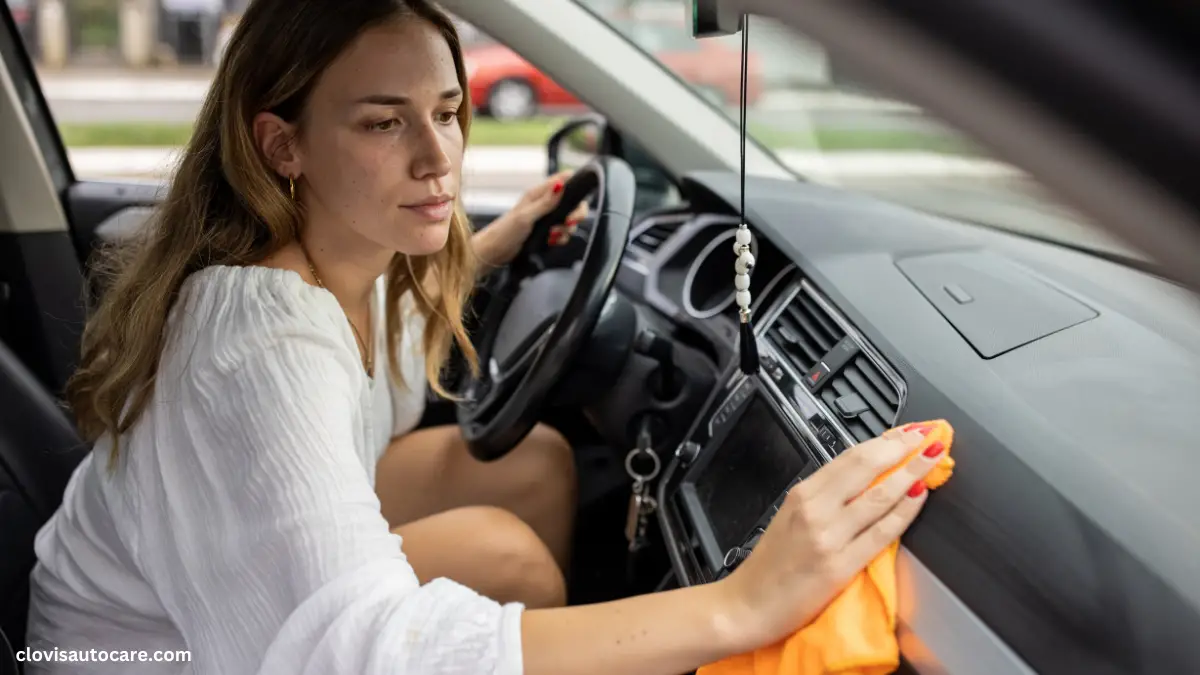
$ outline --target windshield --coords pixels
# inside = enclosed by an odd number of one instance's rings
[[[1002,229],[1129,258],[1142,257],[1084,221],[1083,217],[1053,200],[1030,176],[990,155],[918,107],[884,94],[831,59],[822,46],[764,17],[752,16],[749,22],[749,38],[747,115],[749,136],[794,173],[808,181],[841,187],[961,221]],[[738,122],[741,35],[696,39],[692,38],[684,4],[678,0],[575,0],[600,17],[706,99],[725,111],[733,124]]]

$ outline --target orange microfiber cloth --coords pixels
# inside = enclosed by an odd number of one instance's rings
[[[708,665],[697,671],[697,675],[879,675],[891,673],[899,667],[899,648],[896,636],[897,595],[895,566],[899,545],[898,539],[877,556],[814,621],[779,643]],[[914,457],[935,442],[941,442],[946,448],[939,463],[926,477],[928,488],[938,488],[950,478],[954,464],[949,452],[953,437],[953,428],[944,419],[906,425],[902,428],[929,430],[923,441],[909,456]],[[898,469],[899,465],[877,477],[872,486]]]

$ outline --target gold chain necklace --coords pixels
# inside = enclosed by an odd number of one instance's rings
[[[347,314],[346,319],[362,351],[366,371],[369,376],[373,376],[374,370],[374,360],[373,349],[369,348],[368,344],[364,339],[352,320],[351,320]],[[323,289],[328,290],[317,273],[305,246],[300,242],[300,247],[305,259],[311,274],[319,287]]]

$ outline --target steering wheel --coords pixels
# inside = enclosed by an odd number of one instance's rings
[[[466,377],[456,416],[471,454],[481,461],[491,461],[506,455],[536,424],[545,399],[587,342],[604,309],[628,240],[637,184],[630,166],[619,158],[602,155],[577,170],[565,184],[558,207],[534,223],[531,234],[510,266],[494,272],[486,288],[492,297],[481,318],[476,346],[481,367],[478,375]],[[581,262],[571,269],[547,269],[544,260],[550,226],[562,223],[578,203],[595,191],[594,220]]]

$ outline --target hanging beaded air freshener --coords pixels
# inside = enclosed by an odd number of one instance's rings
[[[748,56],[749,47],[748,35],[749,15],[742,15],[742,31],[739,118],[740,129],[740,223],[735,233],[734,253],[736,257],[734,282],[736,303],[739,309],[740,331],[740,368],[747,376],[756,373],[759,368],[759,357],[752,321],[752,298],[750,288],[751,276],[755,261],[751,248],[752,237],[745,215],[747,106]]]

